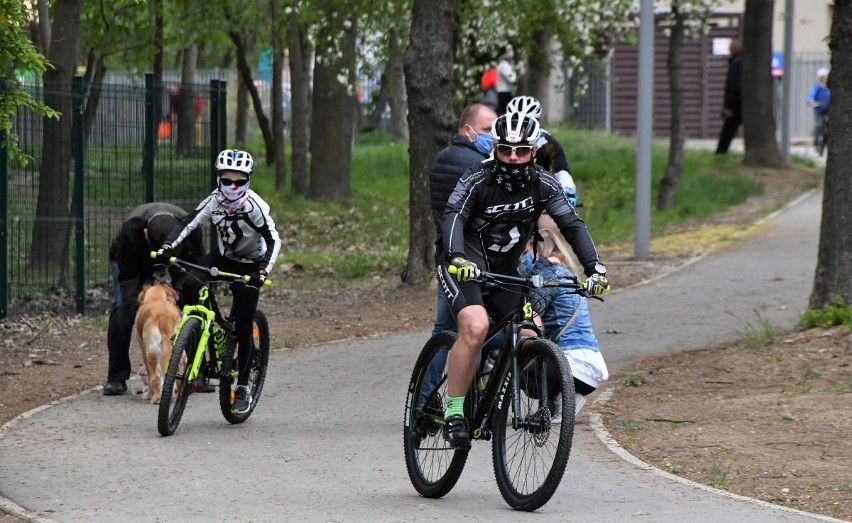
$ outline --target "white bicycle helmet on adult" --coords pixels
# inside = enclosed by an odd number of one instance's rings
[[[516,112],[511,112],[499,116],[492,125],[491,134],[497,150],[502,146],[526,146],[533,147],[541,134],[540,124],[536,119],[524,113]],[[533,164],[533,154],[527,153],[528,161],[509,163],[500,159],[499,155],[495,154],[493,171],[497,184],[510,192],[515,192],[526,186],[530,178],[530,170]]]
[[[235,149],[225,149],[219,153],[215,163],[215,167],[218,171],[229,170],[241,172],[246,174],[246,176],[251,176],[254,164],[252,156],[248,152]]]
[[[540,119],[542,114],[542,107],[540,103],[536,98],[529,96],[518,96],[513,98],[508,102],[506,110],[508,112],[517,112],[524,113],[537,119]]]
[[[535,145],[541,133],[541,128],[538,120],[527,114],[519,112],[507,112],[496,119],[492,124],[491,133],[493,140],[496,144],[522,144]]]

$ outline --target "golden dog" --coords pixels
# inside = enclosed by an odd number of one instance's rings
[[[156,283],[144,287],[138,298],[140,305],[135,320],[135,337],[141,349],[143,359],[147,372],[150,390],[146,393],[151,403],[156,404],[160,402],[164,377],[172,352],[171,336],[180,320],[181,314],[177,306],[178,294],[170,285],[162,283]]]

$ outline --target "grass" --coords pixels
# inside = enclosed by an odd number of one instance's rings
[[[852,309],[842,299],[838,298],[831,304],[826,305],[820,309],[807,309],[800,319],[800,324],[804,327],[808,328],[819,327],[826,328],[834,326],[844,325],[852,329]]]
[[[724,489],[729,478],[729,468],[724,468],[716,463],[712,463],[705,471],[705,475],[709,483],[713,486],[720,489]]]
[[[744,329],[740,331],[740,337],[745,344],[752,348],[766,347],[772,344],[775,339],[775,329],[760,310],[754,310],[757,320],[755,324],[747,321]]]
[[[272,182],[274,175],[270,167],[258,164],[252,185],[269,204],[286,243],[279,263],[289,268],[288,286],[313,285],[343,287],[377,277],[393,281],[406,265],[409,234],[409,184],[407,143],[392,143],[384,133],[358,134],[354,146],[351,176],[352,200],[346,203],[313,201],[291,194],[288,190],[275,191]],[[635,146],[633,140],[620,136],[561,127],[550,128],[564,146],[583,204],[581,213],[598,245],[631,241],[634,229],[634,172]],[[738,168],[741,155],[718,156],[705,151],[687,151],[674,208],[664,212],[652,211],[652,232],[658,235],[687,219],[699,219],[725,210],[760,192],[762,186]],[[653,198],[665,167],[666,149],[657,145],[653,158]],[[263,151],[262,144],[254,143],[247,148],[258,156]]]
[[[622,385],[626,387],[639,387],[647,383],[647,380],[643,377],[635,375],[631,373],[624,377],[621,381]]]

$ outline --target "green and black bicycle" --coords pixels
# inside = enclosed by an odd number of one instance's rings
[[[238,424],[247,420],[255,409],[261,394],[266,376],[270,349],[269,326],[265,315],[260,309],[255,312],[253,325],[248,369],[250,394],[252,398],[250,409],[244,413],[232,413],[238,374],[238,347],[235,331],[233,309],[227,318],[222,315],[215,297],[215,284],[219,282],[247,285],[251,281],[249,276],[223,272],[214,267],[206,267],[173,257],[166,258],[152,251],[151,258],[177,267],[190,278],[192,269],[206,272],[211,278],[200,287],[198,305],[184,305],[182,318],[173,337],[173,348],[164,380],[158,415],[158,429],[161,435],[168,436],[175,432],[179,424],[189,397],[205,379],[213,378],[219,380],[219,402],[222,414],[229,423]],[[269,285],[271,280],[266,280],[263,285]]]

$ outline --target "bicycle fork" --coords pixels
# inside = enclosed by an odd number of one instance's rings
[[[176,330],[176,334],[181,331],[186,321],[191,317],[197,318],[201,321],[203,326],[200,338],[194,354],[193,359],[187,370],[187,375],[186,380],[190,382],[197,380],[199,374],[204,353],[208,345],[208,342],[212,328],[212,324],[215,319],[215,313],[202,305],[186,305],[183,310],[184,315]],[[217,357],[216,362],[217,368],[220,364]]]

